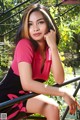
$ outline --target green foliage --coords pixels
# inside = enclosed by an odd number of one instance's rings
[[[48,81],[45,82],[45,84],[52,85],[54,85],[55,82],[54,79],[52,72],[51,71],[49,77]]]
[[[1,46],[0,49],[0,78],[1,78],[5,75],[7,71],[10,66],[13,56],[13,51],[12,51],[14,47],[12,46],[14,45],[12,45],[8,42],[3,45],[5,46]]]

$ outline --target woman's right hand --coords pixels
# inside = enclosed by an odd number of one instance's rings
[[[47,45],[51,48],[55,48],[57,46],[56,43],[56,31],[52,30],[51,29],[49,33],[48,31],[48,33],[44,35],[45,41],[46,39]]]
[[[66,92],[65,91],[63,98],[65,101],[69,106],[69,113],[71,114],[75,114],[77,107],[80,109],[80,104],[76,101],[74,97],[70,95]]]

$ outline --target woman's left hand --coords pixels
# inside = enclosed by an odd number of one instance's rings
[[[50,48],[54,48],[56,45],[56,31],[52,30],[51,29],[49,33],[48,31],[48,33],[44,35],[45,41],[46,39],[47,44]]]
[[[79,104],[75,99],[74,97],[65,92],[65,95],[63,97],[65,101],[69,106],[69,113],[71,114],[75,114],[77,107],[80,109],[80,105]]]

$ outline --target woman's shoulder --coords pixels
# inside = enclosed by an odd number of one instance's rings
[[[22,39],[17,43],[20,44],[30,44],[31,46],[31,41],[28,39],[22,38],[24,39]]]
[[[28,39],[22,38],[24,39],[21,39],[18,43],[16,47],[21,47],[21,48],[25,47],[29,47],[33,48],[31,41]]]

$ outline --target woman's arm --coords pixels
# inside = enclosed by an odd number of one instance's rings
[[[64,92],[59,89],[60,88],[55,87],[47,86],[43,83],[41,83],[32,79],[32,71],[31,64],[24,62],[20,62],[18,65],[19,73],[22,86],[22,88],[26,91],[30,91],[35,92],[41,94],[46,94],[54,96],[63,96]]]
[[[56,83],[61,84],[64,82],[64,72],[60,58],[58,53],[57,46],[53,46],[55,47],[51,48],[52,58],[52,62],[51,69],[54,76],[54,78],[56,82]]]
[[[74,97],[70,96],[65,90],[61,88],[53,87],[46,85],[43,83],[41,83],[32,79],[32,69],[30,64],[25,62],[20,62],[18,65],[20,77],[21,82],[22,86],[22,88],[26,91],[30,91],[35,92],[41,94],[46,94],[54,96],[59,96],[63,97],[65,101],[69,106],[70,113],[73,114],[75,113],[77,105],[80,109],[80,105],[76,102]]]
[[[56,31],[50,30],[50,32],[49,32],[44,36],[47,43],[51,51],[52,55],[52,66],[51,66],[54,77],[55,81],[59,84],[62,84],[64,81],[64,72],[60,59],[58,52],[57,46],[56,43]]]

